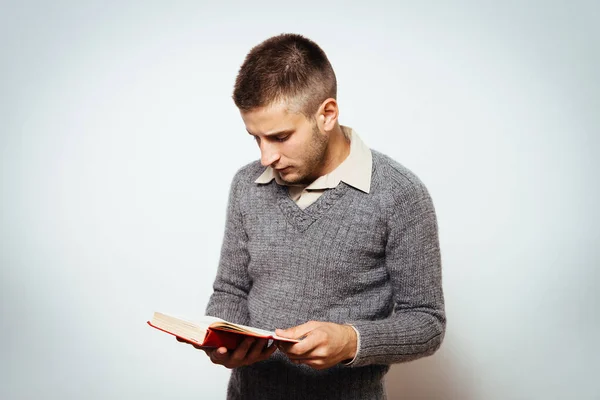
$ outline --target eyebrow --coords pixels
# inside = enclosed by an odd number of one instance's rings
[[[270,133],[264,134],[265,137],[270,137],[279,136],[287,134],[290,134],[294,132],[294,129],[288,129],[284,130]],[[259,136],[257,135],[256,135],[247,130],[248,134],[249,134],[253,136]]]

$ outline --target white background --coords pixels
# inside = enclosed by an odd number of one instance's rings
[[[393,367],[386,384],[391,399],[599,399],[598,376],[600,223],[599,213],[600,7],[596,1],[412,2],[225,2],[16,2],[0,4],[0,305],[0,397],[4,399],[223,398],[229,371],[211,364],[203,354],[144,325],[156,309],[193,317],[203,314],[217,265],[230,180],[240,166],[258,157],[258,149],[248,135],[230,98],[235,75],[248,49],[266,38],[285,31],[304,34],[324,47],[337,73],[342,123],[354,127],[368,145],[395,158],[420,176],[432,193],[439,220],[448,324],[444,345],[434,357]]]

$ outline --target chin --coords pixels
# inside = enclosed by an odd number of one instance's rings
[[[287,183],[291,183],[292,184],[297,183],[297,180],[293,174],[280,174],[281,179],[285,182]]]
[[[298,176],[291,176],[289,177],[283,178],[287,183],[299,185],[305,185],[307,186],[314,181],[314,179],[310,179],[306,177]]]
[[[302,183],[303,179],[303,177],[295,173],[290,173],[284,174],[280,174],[281,179],[285,181],[287,183],[293,184]]]

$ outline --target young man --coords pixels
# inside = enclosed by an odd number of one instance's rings
[[[249,134],[254,137],[260,150],[261,159],[240,169],[232,181],[221,260],[206,314],[238,323],[276,331],[281,336],[303,339],[298,343],[270,345],[261,340],[247,339],[233,352],[222,348],[206,352],[213,362],[233,369],[228,390],[229,399],[375,399],[384,397],[383,378],[392,363],[404,362],[432,354],[440,347],[445,329],[445,320],[437,226],[433,205],[426,189],[415,175],[383,154],[369,149],[352,129],[339,125],[335,74],[324,52],[313,42],[299,35],[284,34],[268,39],[251,50],[240,69],[235,85],[233,97]]]

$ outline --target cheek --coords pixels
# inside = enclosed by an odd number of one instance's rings
[[[280,147],[280,152],[281,156],[287,159],[292,160],[298,160],[302,159],[302,146],[297,139],[290,139],[282,143]]]
[[[312,135],[308,132],[298,132],[298,135],[292,139],[286,143],[286,147],[287,153],[290,158],[294,158],[296,160],[306,160],[309,156],[311,148]]]

